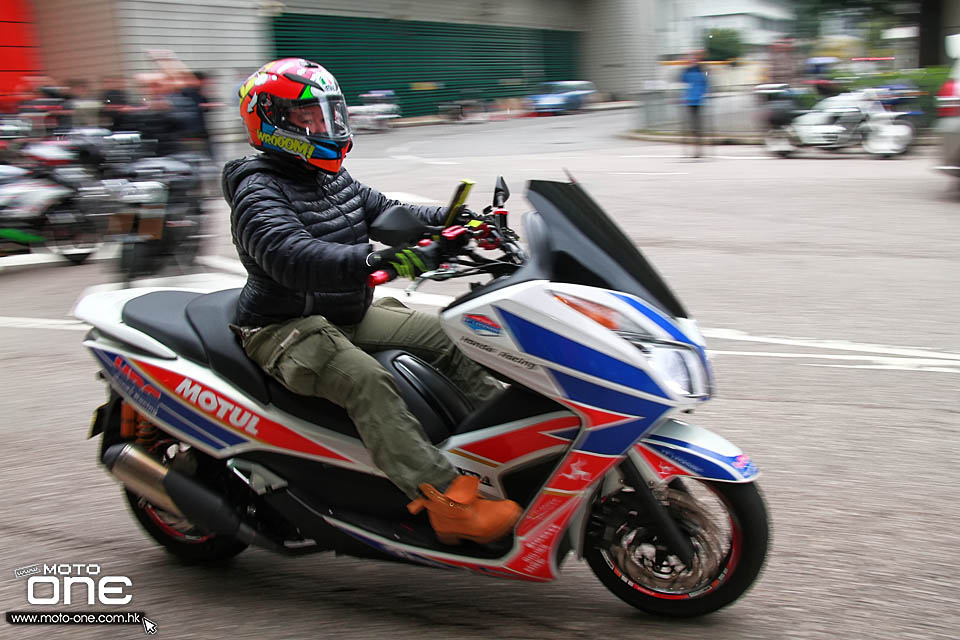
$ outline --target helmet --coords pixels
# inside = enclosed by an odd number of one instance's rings
[[[291,154],[327,173],[337,173],[346,154],[352,146],[352,135],[348,119],[346,104],[336,79],[319,64],[299,58],[285,58],[268,63],[253,74],[242,84],[239,91],[241,116],[248,134],[249,144],[262,151]]]

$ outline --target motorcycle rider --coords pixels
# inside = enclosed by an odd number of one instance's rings
[[[267,63],[240,86],[240,111],[251,145],[264,153],[228,162],[223,171],[223,194],[231,208],[232,238],[249,277],[239,299],[236,329],[247,355],[292,392],[324,398],[345,408],[375,463],[412,501],[407,508],[414,514],[425,508],[439,541],[455,545],[461,537],[485,544],[508,534],[522,511],[514,501],[479,498],[477,478],[460,474],[428,438],[400,396],[391,375],[367,352],[401,347],[442,370],[475,404],[489,399],[501,389],[500,384],[462,354],[444,334],[436,316],[410,310],[393,298],[372,303],[372,290],[366,285],[367,275],[388,265],[410,278],[437,267],[440,259],[435,246],[374,250],[368,242],[368,226],[386,209],[399,203],[354,180],[341,165],[352,144],[347,108],[336,79],[318,63],[291,57]],[[442,224],[446,213],[442,207],[410,206],[412,212],[429,224]]]

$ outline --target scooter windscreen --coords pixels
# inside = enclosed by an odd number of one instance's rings
[[[527,197],[536,210],[525,226],[533,267],[550,280],[606,288],[634,295],[654,305],[673,317],[688,317],[687,312],[662,278],[615,222],[589,197],[579,184],[534,180],[529,183]]]

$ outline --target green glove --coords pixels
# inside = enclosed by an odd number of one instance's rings
[[[397,275],[412,279],[425,272],[436,269],[440,263],[440,248],[435,242],[429,245],[401,248],[389,248],[373,252],[366,257],[366,264],[371,272],[383,269],[392,269]]]

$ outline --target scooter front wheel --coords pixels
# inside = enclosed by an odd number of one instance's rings
[[[755,483],[739,484],[684,479],[673,481],[657,495],[684,535],[688,536],[694,551],[692,566],[688,567],[668,551],[648,519],[630,487],[598,500],[592,515],[590,534],[584,553],[587,562],[594,573],[611,592],[625,602],[650,614],[672,617],[694,617],[715,611],[734,602],[750,588],[758,576],[766,556],[769,539],[768,517],[762,496]]]
[[[912,126],[904,121],[898,121],[873,129],[864,136],[862,143],[864,150],[873,155],[883,158],[888,158],[906,153],[914,139],[914,131]]]

